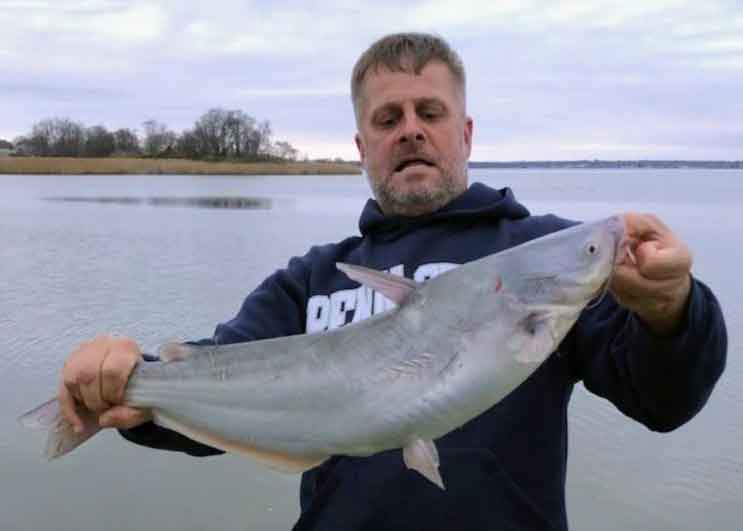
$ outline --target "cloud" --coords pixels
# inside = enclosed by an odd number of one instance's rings
[[[151,116],[177,129],[188,127],[210,107],[238,108],[273,123],[277,138],[293,139],[328,157],[332,149],[345,150],[341,156],[353,155],[353,118],[348,96],[349,73],[357,57],[375,38],[397,30],[435,31],[447,38],[463,57],[468,70],[468,106],[476,121],[475,154],[498,154],[499,160],[529,151],[532,157],[593,152],[595,156],[634,152],[640,146],[668,154],[692,145],[695,153],[719,155],[722,144],[731,158],[742,155],[729,141],[743,122],[743,106],[738,95],[743,89],[743,21],[738,0],[697,2],[682,0],[596,0],[412,1],[403,5],[389,0],[342,1],[216,0],[208,4],[191,0],[54,0],[8,0],[0,8],[0,108],[4,129],[22,133],[41,118],[64,115],[89,123],[135,127]]]
[[[27,37],[38,38],[68,46],[83,43],[115,47],[146,45],[159,38],[164,34],[167,26],[167,18],[163,9],[157,5],[143,2],[130,4],[123,2],[100,1],[94,2],[43,2],[39,1],[23,2],[19,1],[4,5],[0,20],[11,39],[17,39],[22,34]]]

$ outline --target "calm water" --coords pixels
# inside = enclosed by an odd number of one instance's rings
[[[3,531],[50,529],[89,531],[104,529],[147,531],[287,530],[298,515],[298,477],[271,472],[233,455],[202,459],[134,447],[112,432],[103,433],[66,458],[50,464],[42,461],[43,436],[20,429],[15,416],[52,395],[59,369],[70,348],[99,332],[113,331],[134,336],[147,351],[168,340],[210,337],[215,324],[234,315],[245,293],[294,254],[303,254],[311,244],[333,241],[357,231],[357,216],[368,194],[362,177],[261,177],[115,176],[107,177],[0,176],[0,527]],[[630,209],[656,212],[689,243],[695,255],[695,273],[715,289],[726,313],[730,335],[729,367],[706,409],[689,424],[670,434],[654,434],[621,416],[612,406],[578,388],[572,401],[568,507],[573,530],[739,530],[743,489],[743,285],[740,279],[743,250],[743,171],[475,171],[471,178],[496,186],[509,185],[534,213],[554,212],[581,220]],[[215,208],[212,198],[239,197],[255,209]]]

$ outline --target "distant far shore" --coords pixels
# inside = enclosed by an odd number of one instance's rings
[[[519,161],[497,162],[469,162],[469,167],[475,169],[612,169],[743,169],[743,161],[727,161],[721,160],[717,161],[705,160],[569,160],[567,161]]]
[[[210,162],[181,159],[133,158],[78,158],[56,157],[0,157],[0,174],[51,174],[74,175],[139,174],[155,175],[161,174],[210,175],[337,175],[360,174],[360,169],[356,163],[344,162]]]
[[[73,175],[137,174],[236,175],[345,175],[361,173],[359,161],[248,162],[219,161],[213,162],[182,159],[119,157],[92,158],[54,157],[28,157],[0,156],[0,174],[50,174]],[[510,161],[504,162],[470,161],[468,165],[471,169],[684,169],[743,169],[743,161],[656,160],[574,160],[570,161]]]

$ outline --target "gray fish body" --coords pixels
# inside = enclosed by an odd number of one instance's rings
[[[126,402],[133,406],[151,408],[157,415],[176,418],[201,432],[219,433],[223,438],[295,455],[326,456],[334,454],[367,455],[408,444],[413,438],[436,439],[490,408],[523,381],[556,348],[583,308],[610,276],[621,231],[621,222],[612,219],[589,225],[581,225],[469,263],[424,283],[398,308],[334,331],[222,346],[192,346],[187,359],[172,362],[139,364],[129,383]],[[598,255],[586,254],[591,241],[600,248]]]
[[[152,410],[154,422],[221,449],[246,453],[283,469],[304,470],[333,454],[363,456],[394,448],[403,448],[406,463],[443,488],[434,441],[487,410],[523,382],[555,350],[585,306],[608,282],[623,236],[623,219],[615,217],[566,229],[458,267],[421,284],[355,266],[339,265],[348,275],[400,302],[395,309],[332,331],[220,346],[177,345],[172,361],[140,363],[129,380],[124,403]],[[96,432],[93,425],[89,433],[75,437],[67,425],[50,408],[54,400],[21,417],[26,425],[52,426],[47,452],[51,458],[64,454]]]

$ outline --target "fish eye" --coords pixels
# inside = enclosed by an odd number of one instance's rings
[[[586,255],[590,256],[594,256],[598,254],[599,250],[600,249],[598,244],[594,242],[588,242],[585,247],[585,251]]]

